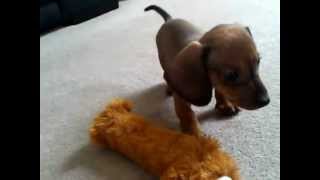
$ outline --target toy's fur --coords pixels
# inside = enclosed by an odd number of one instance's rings
[[[207,137],[196,137],[153,125],[137,114],[130,112],[132,108],[132,104],[125,100],[118,99],[111,102],[101,114],[95,119],[90,131],[91,140],[95,143],[119,152],[139,164],[146,170],[157,176],[162,180],[216,180],[225,176],[229,177],[233,180],[239,180],[239,176],[238,169],[233,159],[225,152],[220,149],[219,143],[215,139]]]

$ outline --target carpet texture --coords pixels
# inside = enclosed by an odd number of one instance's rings
[[[110,100],[116,97],[126,97],[135,103],[135,111],[155,120],[158,124],[178,130],[178,121],[175,115],[172,98],[165,97],[165,88],[155,43],[155,35],[163,21],[159,15],[153,12],[142,12],[147,5],[156,4],[166,9],[172,16],[187,19],[205,31],[220,23],[231,23],[238,22],[249,26],[262,56],[260,71],[261,76],[270,94],[271,102],[268,106],[256,111],[241,111],[239,115],[229,119],[219,120],[212,113],[215,100],[205,107],[195,107],[195,111],[201,120],[201,126],[205,133],[214,136],[220,140],[224,149],[232,154],[239,163],[243,179],[252,180],[273,180],[280,179],[280,8],[278,0],[226,0],[222,1],[214,0],[191,1],[175,0],[150,1],[146,0],[121,0],[119,9],[103,15],[81,24],[64,28],[40,37],[40,179],[45,180],[143,180],[156,179],[128,160],[114,152],[99,149],[90,145],[88,137],[88,128],[92,120]]]

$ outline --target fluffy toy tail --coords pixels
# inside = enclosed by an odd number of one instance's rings
[[[133,106],[131,102],[123,99],[114,99],[108,104],[103,112],[94,119],[94,121],[89,130],[90,135],[92,142],[98,145],[106,146],[108,144],[103,136],[101,136],[101,130],[106,129],[109,127],[113,126],[118,119],[120,117],[125,114],[129,113],[132,109]]]
[[[118,98],[119,99],[116,99],[112,100],[110,104],[106,107],[106,112],[111,112],[109,111],[118,112],[129,112],[131,111],[133,106],[131,102],[130,101]]]

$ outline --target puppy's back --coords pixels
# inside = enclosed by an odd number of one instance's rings
[[[184,48],[190,42],[195,40],[199,40],[202,34],[199,29],[187,21],[182,19],[170,19],[161,26],[157,34],[156,39],[160,62],[164,69],[165,69],[166,64],[170,62],[177,54],[180,50]]]

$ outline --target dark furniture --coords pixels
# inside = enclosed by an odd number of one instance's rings
[[[64,26],[77,24],[110,11],[119,7],[118,0],[40,0],[40,34],[60,26]]]

